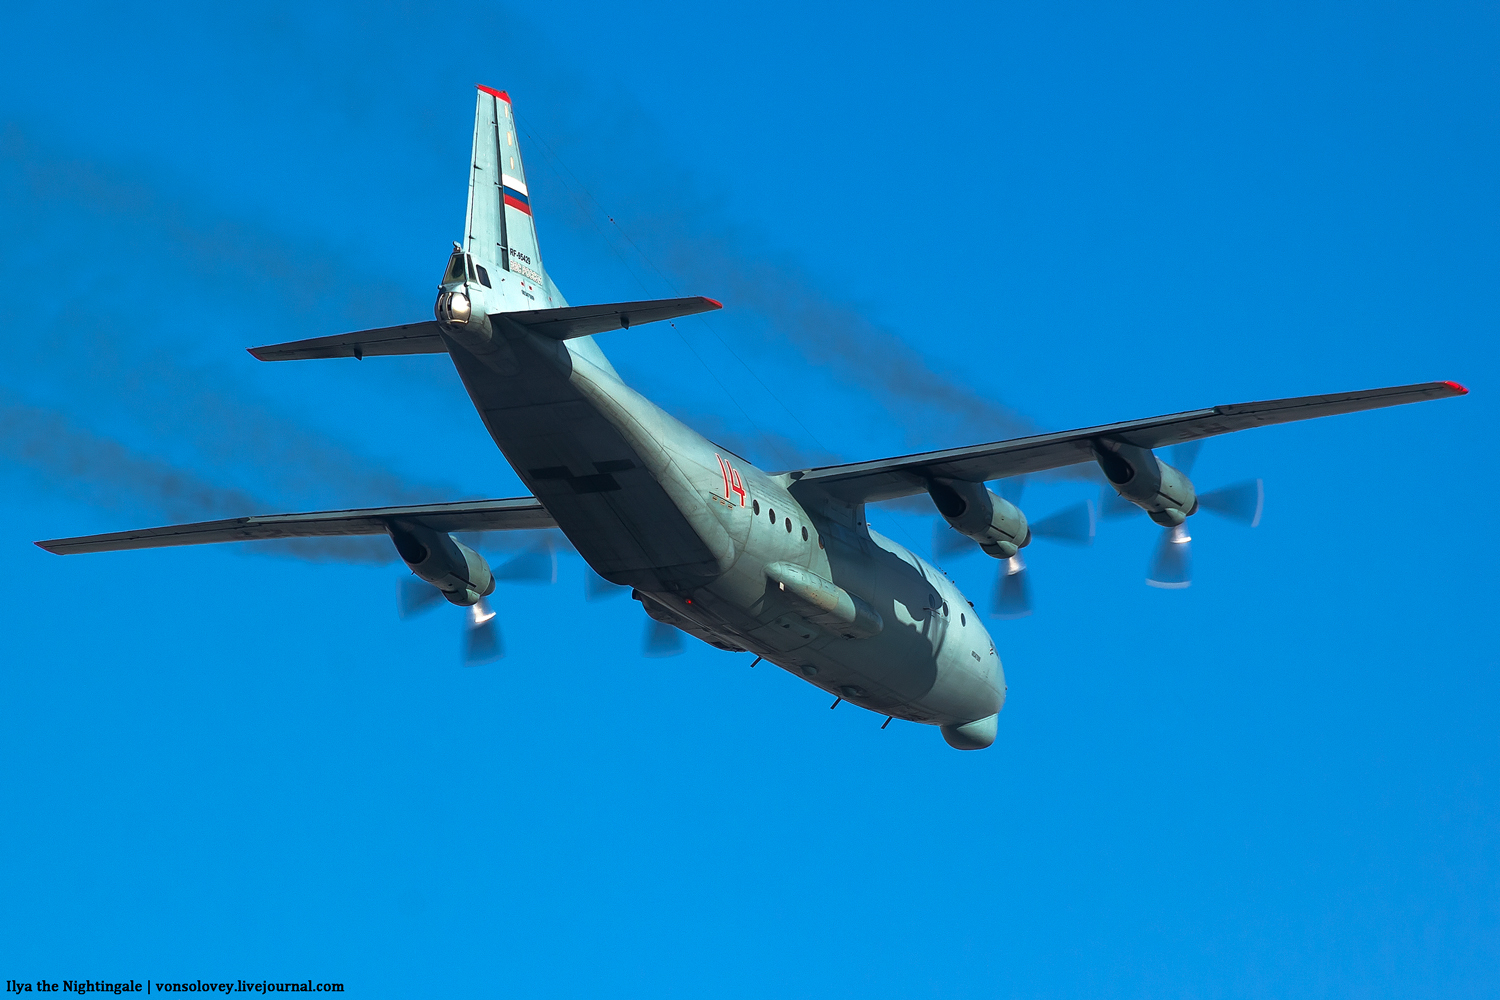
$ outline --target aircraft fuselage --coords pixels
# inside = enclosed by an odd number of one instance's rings
[[[836,696],[880,714],[941,726],[950,744],[975,748],[990,744],[1005,693],[1003,671],[990,636],[958,588],[929,563],[867,526],[863,506],[842,503],[785,475],[770,475],[692,430],[625,384],[590,337],[557,342],[494,318],[500,357],[472,353],[455,340],[449,347],[456,366],[495,443],[591,567],[609,582],[630,586],[648,613],[721,649],[752,652]],[[796,599],[803,581],[864,608],[862,621],[847,625]],[[492,317],[501,310],[483,302],[510,294],[511,274],[495,290],[468,289]]]

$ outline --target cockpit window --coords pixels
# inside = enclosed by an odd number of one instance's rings
[[[478,280],[484,287],[488,288],[492,287],[486,268],[482,265],[474,265],[478,275]]]
[[[455,252],[450,258],[443,280],[445,284],[465,281],[465,256],[461,253]]]

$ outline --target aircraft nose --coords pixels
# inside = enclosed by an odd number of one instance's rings
[[[942,726],[941,731],[944,739],[952,747],[962,750],[974,750],[986,748],[993,744],[997,734],[998,712],[979,720],[956,726]]]

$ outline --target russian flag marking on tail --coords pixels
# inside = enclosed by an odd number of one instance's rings
[[[504,204],[507,206],[522,212],[530,217],[532,213],[528,202],[524,197],[506,188],[504,196]]]
[[[529,193],[524,182],[517,178],[508,174],[502,173],[502,189],[505,204],[530,216],[531,210],[529,199]]]
[[[523,294],[539,293],[538,307],[557,307],[563,301],[543,269],[512,101],[506,92],[476,84],[479,93],[476,111],[470,190],[469,223],[464,246],[477,262],[492,263],[531,284],[523,284]]]

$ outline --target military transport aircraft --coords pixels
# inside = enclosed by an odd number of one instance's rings
[[[571,307],[543,266],[511,101],[505,92],[479,87],[464,241],[455,245],[441,278],[433,320],[251,349],[263,361],[441,353],[449,355],[490,435],[533,495],[511,499],[247,517],[38,542],[47,551],[64,554],[226,541],[385,534],[415,576],[481,623],[494,616],[485,601],[501,573],[453,533],[556,527],[601,578],[631,589],[649,616],[721,649],[752,653],[849,702],[888,717],[939,726],[948,744],[963,750],[991,745],[1007,689],[994,641],[956,586],[925,560],[869,528],[865,504],[926,493],[944,520],[988,555],[1010,563],[1034,535],[1021,509],[987,489],[987,481],[1095,462],[1117,494],[1165,528],[1164,545],[1185,542],[1184,522],[1200,509],[1200,497],[1186,474],[1152,451],[1246,428],[1465,394],[1456,382],[1438,382],[1223,406],[888,459],[769,473],[706,439],[624,384],[593,336],[720,308],[720,302],[698,297]]]

